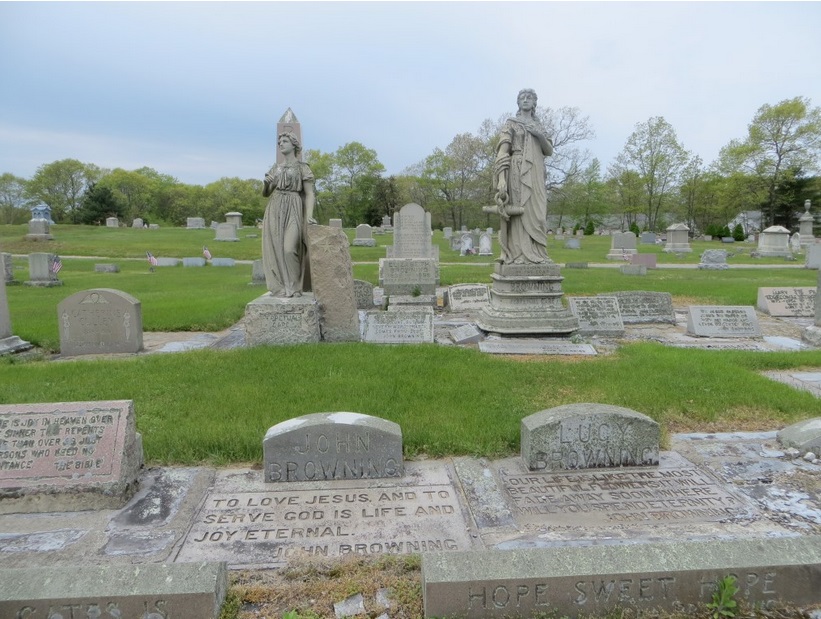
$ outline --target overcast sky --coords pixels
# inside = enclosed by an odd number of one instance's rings
[[[540,107],[578,107],[597,134],[586,146],[606,170],[638,123],[661,115],[675,128],[680,142],[709,164],[732,138],[742,138],[758,107],[802,95],[821,105],[821,2],[572,2],[442,2],[64,3],[0,2],[0,171],[30,178],[39,165],[66,158],[132,170],[146,165],[188,183],[206,184],[226,175],[260,179],[275,159],[276,122],[289,106],[301,121],[304,147],[330,151],[355,140],[374,150],[391,175],[446,146],[456,134],[477,131],[482,121],[513,111],[520,88],[536,88]]]

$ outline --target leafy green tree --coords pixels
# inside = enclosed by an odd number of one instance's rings
[[[90,186],[84,195],[80,208],[76,210],[75,215],[79,223],[88,224],[95,224],[102,225],[108,217],[123,217],[123,205],[110,187],[95,183]]]
[[[26,196],[26,181],[23,177],[18,177],[10,173],[5,173],[0,176],[0,223],[9,224],[16,224],[23,223],[29,220],[31,216],[29,209],[30,203]]]
[[[122,216],[129,220],[139,217],[145,218],[149,213],[154,205],[156,189],[156,182],[148,176],[135,171],[127,171],[121,168],[116,168],[102,178],[98,183],[101,187],[110,188],[122,206]]]
[[[52,216],[56,222],[68,220],[77,224],[77,212],[82,202],[83,196],[90,185],[98,181],[103,175],[103,170],[92,164],[86,164],[74,159],[64,159],[40,166],[26,186],[28,197],[46,204],[51,208]]]
[[[794,182],[797,170],[817,171],[821,151],[821,108],[811,106],[811,100],[802,96],[784,100],[775,105],[766,104],[760,107],[748,127],[748,134],[744,140],[733,140],[720,152],[720,165],[729,172],[744,175],[757,180],[755,191],[760,201],[764,226],[777,224],[790,227],[795,205],[789,201],[793,197],[783,191],[784,185]]]
[[[735,241],[740,242],[745,240],[745,234],[742,225],[739,223],[735,225],[735,226],[732,232],[732,236]]]
[[[645,122],[637,124],[611,169],[611,176],[617,178],[625,172],[631,171],[638,174],[644,190],[644,212],[648,229],[655,230],[660,222],[659,216],[668,209],[677,190],[680,174],[687,161],[687,153],[679,143],[674,128],[662,117],[654,117]]]
[[[340,214],[343,221],[343,225],[354,226],[362,223],[373,204],[375,183],[384,171],[384,166],[379,162],[376,151],[367,148],[359,142],[351,142],[339,148],[334,154],[334,163],[332,171],[332,181],[334,189],[339,195],[338,203],[343,209]]]
[[[365,223],[375,226],[381,225],[382,221],[382,217],[386,215],[392,218],[395,211],[400,208],[400,189],[398,185],[396,177],[392,175],[386,179],[381,177],[377,178],[374,189],[374,197],[372,207],[368,211]]]
[[[622,215],[622,228],[626,227],[635,222],[644,209],[646,199],[645,186],[641,176],[636,170],[617,170],[610,168],[607,185],[614,204],[616,205],[616,212]],[[648,225],[648,230],[653,228]]]
[[[237,177],[224,177],[205,186],[206,201],[203,205],[203,217],[210,220],[224,221],[226,212],[241,212],[243,216],[243,223],[247,225],[253,225],[256,220],[263,218],[266,201],[263,195],[263,181],[258,179],[248,179],[244,180]]]

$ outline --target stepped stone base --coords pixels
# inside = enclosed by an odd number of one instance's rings
[[[16,336],[13,335],[5,338],[0,338],[0,355],[15,353],[31,349],[32,345],[28,342]]]
[[[560,267],[553,263],[539,264],[498,264],[492,276],[493,282],[490,292],[490,305],[482,309],[476,325],[484,331],[505,336],[568,336],[579,329],[578,319],[562,303],[562,296]]]

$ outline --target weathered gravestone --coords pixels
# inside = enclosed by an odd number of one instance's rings
[[[616,337],[624,336],[625,331],[619,307],[618,301],[615,297],[597,296],[595,297],[568,297],[568,301],[571,312],[579,319],[579,335],[598,335]]]
[[[320,309],[320,331],[322,340],[331,342],[346,341],[359,341],[359,321],[355,296],[348,238],[343,230],[319,225],[309,225],[306,232],[307,237],[308,255],[310,262],[312,291]]]
[[[28,286],[45,287],[62,286],[63,282],[57,278],[57,270],[55,266],[57,258],[54,254],[42,253],[31,253],[29,256],[29,280],[23,283]]]
[[[334,218],[335,219],[329,219],[329,227],[340,229],[342,229],[342,221],[343,220]]]
[[[577,250],[581,250],[581,243],[580,239],[574,237],[566,240],[564,244],[565,249]]]
[[[10,284],[15,283],[13,259],[11,254],[3,252],[4,253],[0,253],[0,270],[3,274],[3,278],[6,284]]]
[[[535,616],[542,613],[571,617],[604,615],[626,606],[643,614],[646,610],[652,616],[657,609],[699,616],[699,607],[710,602],[719,582],[729,574],[736,574],[740,594],[746,602],[766,608],[777,603],[812,605],[821,602],[821,536],[812,537],[694,541],[677,541],[576,547],[567,546],[520,550],[431,553],[422,556],[422,584],[425,617],[456,617],[474,619]]]
[[[418,259],[408,258],[402,259],[387,258],[379,260],[379,285],[383,288],[385,295],[435,295],[436,286],[439,280],[439,270],[437,261],[430,259]]]
[[[485,306],[489,303],[489,286],[482,284],[457,284],[448,287],[448,306],[451,311],[462,311],[474,309],[479,309]]]
[[[94,271],[100,273],[119,273],[120,271],[118,264],[94,264]]]
[[[320,342],[319,312],[318,305],[313,295],[304,293],[301,297],[283,298],[273,297],[269,292],[246,304],[245,316],[246,330],[246,344],[251,345],[276,345],[310,343]]]
[[[354,294],[356,301],[356,306],[358,310],[369,310],[374,308],[374,286],[369,282],[363,280],[353,279],[354,290]]]
[[[521,423],[521,457],[529,470],[553,471],[630,466],[654,466],[659,464],[659,445],[660,431],[658,423],[645,415],[626,408],[601,404],[584,403],[565,405],[542,411],[524,418]]]
[[[655,245],[656,241],[656,234],[653,232],[642,232],[640,235],[640,243],[643,244]]]
[[[106,227],[116,228],[119,227],[119,221],[117,217],[109,217],[107,218],[106,219]]]
[[[484,334],[473,324],[466,324],[450,330],[449,335],[455,344],[461,345],[480,342],[485,338]]]
[[[132,228],[144,228],[144,222],[142,218],[134,218],[132,222]]]
[[[211,258],[211,266],[216,267],[235,267],[236,261],[232,258],[218,257],[220,258]]]
[[[50,227],[49,222],[45,219],[33,219],[29,221],[29,231],[26,236],[26,240],[35,241],[44,241],[53,240],[53,236],[50,232]]]
[[[577,344],[556,339],[547,339],[537,340],[518,337],[514,338],[490,339],[480,342],[479,347],[481,352],[492,354],[551,355],[580,355],[593,356],[597,355],[596,349],[588,344]]]
[[[449,226],[448,226],[443,229],[443,238],[450,240],[453,236],[453,228]]]
[[[13,335],[12,328],[8,306],[5,280],[0,280],[0,355],[8,354],[25,350],[31,348],[31,344],[21,339],[17,336]],[[4,433],[0,432],[0,444]]]
[[[175,267],[180,265],[182,261],[177,258],[161,257],[157,257],[157,267]]]
[[[486,256],[493,255],[492,248],[492,239],[491,235],[487,233],[483,233],[479,239],[479,250],[478,255]]]
[[[687,335],[703,337],[737,337],[754,338],[761,337],[761,332],[755,310],[752,306],[688,306]]]
[[[375,247],[377,242],[373,238],[373,232],[371,226],[367,224],[361,224],[356,227],[355,238],[353,242],[353,246],[358,246]]]
[[[0,591],[0,617],[28,619],[46,618],[51,619],[125,619],[129,618],[154,619],[218,619],[228,586],[226,563],[199,563],[189,563],[122,565],[94,565],[29,568],[4,570],[0,576],[4,585]]]
[[[756,306],[758,310],[771,316],[782,317],[813,317],[815,312],[816,287],[786,287],[782,288],[766,287],[759,287]]]
[[[642,265],[649,269],[657,269],[657,254],[653,253],[639,253],[631,255],[631,265]]]
[[[148,230],[155,230],[160,229],[160,228],[159,224],[149,224],[148,228],[150,229]]]
[[[239,242],[236,225],[232,223],[219,223],[216,227],[215,241]]]
[[[815,269],[817,270],[821,268],[821,243],[815,243],[815,242],[806,246],[805,264],[805,268],[810,269]]]
[[[433,246],[432,241],[431,215],[417,204],[411,203],[402,207],[394,216],[394,245],[386,248],[386,258],[398,258],[431,259],[438,261],[439,257],[438,246]]]
[[[101,288],[79,291],[60,302],[57,309],[60,337],[60,350],[62,356],[115,353],[135,353],[143,349],[143,331],[140,301],[128,294],[118,290]]]
[[[633,232],[628,231],[614,234],[611,239],[611,247],[609,252],[606,257],[607,260],[624,260],[633,254],[638,253],[636,246],[636,236]]]
[[[468,233],[460,235],[459,242],[459,250],[461,256],[472,254],[474,250],[474,244],[472,235]]]
[[[701,270],[724,270],[729,269],[729,265],[727,263],[727,251],[711,249],[712,250],[706,250],[702,253],[698,267]]]
[[[290,419],[271,427],[267,432],[263,441],[264,476],[265,482],[323,481],[402,477],[404,472],[402,433],[398,424],[378,417],[352,412],[318,413]]]
[[[393,311],[366,311],[363,335],[363,341],[373,343],[392,344],[434,343],[433,312],[433,307],[417,308],[400,308]]]
[[[756,255],[764,257],[788,257],[792,255],[789,246],[789,230],[781,226],[771,226],[764,230],[760,235]]]
[[[115,401],[69,402],[60,403],[0,405],[0,513],[15,513],[121,508],[135,491],[138,475],[143,462],[142,440],[136,432],[133,402],[129,400]]]
[[[185,257],[181,260],[184,267],[205,267],[207,263],[206,259],[203,257]]]
[[[250,285],[265,285],[265,277],[261,258],[253,261],[252,266],[252,277]]]
[[[671,225],[667,230],[667,240],[663,251],[667,253],[691,253],[692,249],[689,243],[689,227],[683,223]]]
[[[623,275],[642,276],[647,275],[647,266],[640,264],[626,264],[620,266],[620,271]]]
[[[203,229],[206,227],[204,218],[200,217],[187,217],[186,227],[189,229]]]
[[[802,455],[808,452],[813,452],[817,457],[821,452],[821,418],[818,417],[798,422],[780,430],[777,435],[777,439],[781,445],[787,448],[791,447],[799,450]]]
[[[242,222],[242,213],[234,211],[230,212],[225,213],[226,223],[234,224],[237,230],[241,229],[243,227]]]
[[[603,294],[598,296],[611,296],[617,299],[623,323],[628,324],[659,323],[668,323],[675,324],[675,315],[672,302],[672,294],[664,292],[632,291],[621,291],[612,293]]]

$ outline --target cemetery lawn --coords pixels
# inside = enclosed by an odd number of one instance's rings
[[[468,455],[495,458],[519,453],[520,419],[541,410],[568,403],[595,402],[628,407],[658,420],[666,431],[774,430],[804,418],[821,416],[821,399],[760,376],[759,371],[820,367],[821,351],[775,353],[676,349],[649,342],[627,345],[612,354],[593,357],[498,357],[470,349],[434,345],[378,346],[361,343],[266,347],[148,355],[112,360],[82,360],[49,363],[12,357],[0,359],[0,402],[4,403],[134,399],[138,431],[142,432],[146,458],[150,463],[166,465],[262,463],[262,438],[269,427],[294,417],[317,412],[351,411],[387,418],[402,426],[406,458]]]

